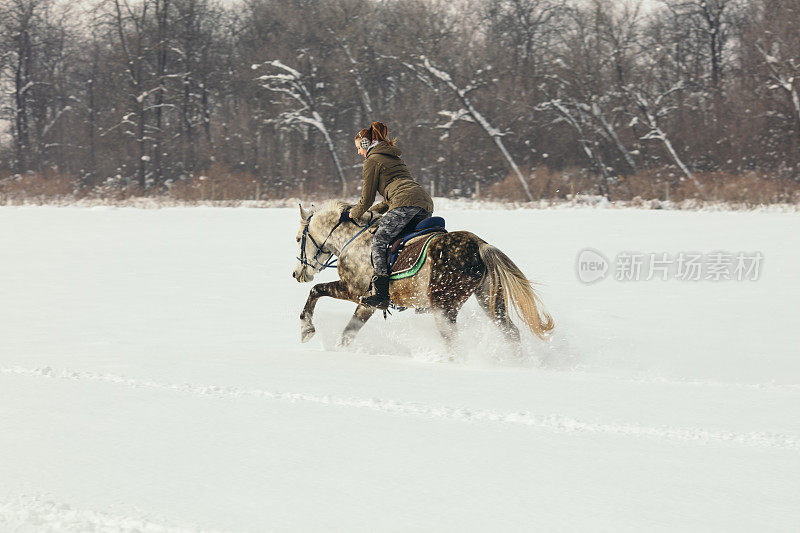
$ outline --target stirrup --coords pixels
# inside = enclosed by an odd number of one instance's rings
[[[391,300],[388,298],[383,299],[379,299],[379,296],[375,294],[359,298],[359,303],[362,305],[382,310],[387,310],[391,304]]]

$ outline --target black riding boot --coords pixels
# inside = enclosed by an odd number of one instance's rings
[[[361,303],[366,306],[386,310],[391,303],[388,291],[389,285],[389,276],[375,276],[372,278],[373,290],[373,294],[367,297],[361,299]]]

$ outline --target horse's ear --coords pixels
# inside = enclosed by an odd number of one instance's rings
[[[303,221],[308,220],[312,212],[304,210],[304,209],[301,204],[299,204],[300,210],[300,214],[301,218]]]

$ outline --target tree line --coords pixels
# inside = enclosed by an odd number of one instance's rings
[[[360,179],[360,164],[352,142],[354,133],[376,119],[388,123],[416,176],[440,195],[472,195],[490,191],[518,200],[586,193],[610,197],[657,196],[680,190],[688,197],[710,198],[721,188],[767,187],[775,200],[793,199],[800,179],[800,0],[666,0],[656,3],[608,0],[247,0],[222,3],[212,0],[104,0],[77,5],[49,0],[0,0],[0,153],[0,181],[66,180],[74,191],[141,194],[242,184],[242,194],[271,198],[306,193],[353,195]],[[740,181],[743,175],[758,176],[757,181]]]

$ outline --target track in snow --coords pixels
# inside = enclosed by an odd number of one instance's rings
[[[0,525],[6,524],[13,531],[28,531],[21,528],[29,526],[40,532],[47,531],[70,533],[103,532],[148,533],[215,533],[210,530],[201,529],[190,525],[175,525],[156,522],[145,518],[107,513],[84,509],[75,508],[65,503],[55,501],[45,496],[34,496],[24,495],[16,498],[0,499]]]
[[[800,450],[800,436],[762,432],[739,433],[718,430],[712,431],[697,428],[653,427],[633,424],[584,422],[571,417],[556,414],[540,415],[524,412],[509,412],[440,406],[433,406],[376,398],[350,398],[302,393],[272,391],[212,385],[176,384],[132,378],[117,375],[54,369],[50,367],[33,368],[12,367],[0,369],[0,373],[39,377],[118,384],[136,388],[167,390],[196,395],[223,397],[253,397],[286,402],[301,402],[342,407],[350,407],[387,413],[466,422],[487,422],[520,425],[558,432],[575,432],[598,433],[636,437],[650,437],[698,443],[728,443],[758,447]]]

